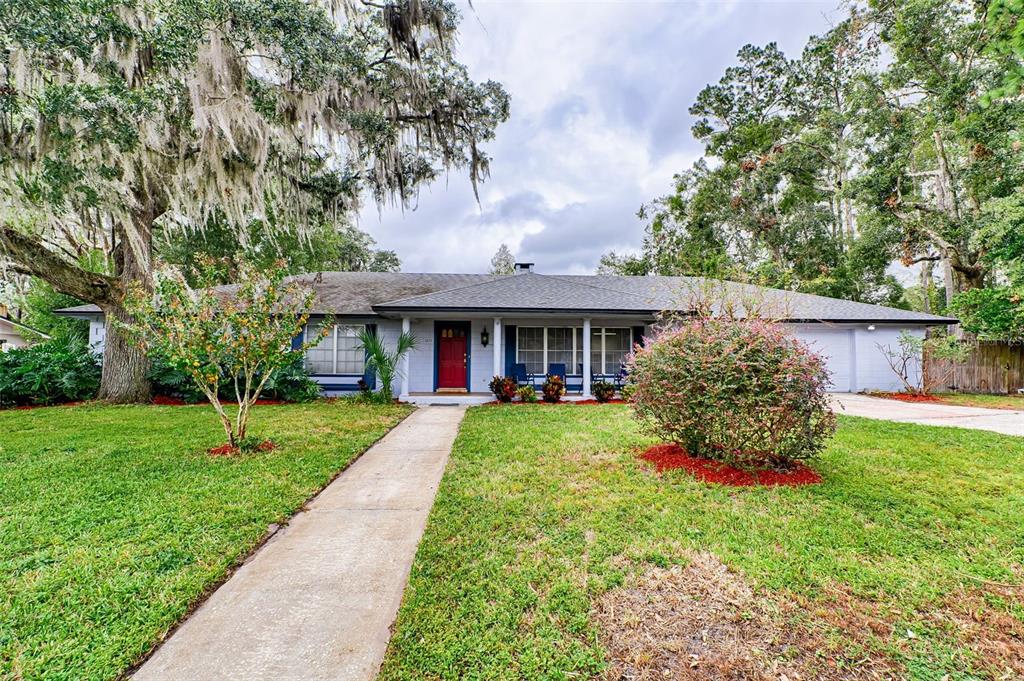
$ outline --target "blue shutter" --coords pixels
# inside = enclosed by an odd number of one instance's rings
[[[364,351],[364,372],[363,379],[371,391],[376,389],[376,372],[369,367],[368,359],[369,353]],[[377,324],[366,324],[365,327],[367,332],[373,334],[377,333]]]
[[[503,329],[505,348],[505,375],[509,376],[513,375],[513,369],[516,358],[516,339],[517,327],[514,325],[505,325]]]
[[[292,350],[299,350],[304,342],[304,337],[305,327],[303,327],[296,336],[293,337],[291,343]]]

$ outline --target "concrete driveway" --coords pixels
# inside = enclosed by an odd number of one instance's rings
[[[1024,436],[1024,411],[1017,411],[923,403],[910,403],[858,394],[838,393],[832,396],[836,412],[841,414],[893,421],[984,430],[1010,435]]]

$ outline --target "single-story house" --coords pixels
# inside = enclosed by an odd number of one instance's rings
[[[0,309],[0,352],[7,351],[11,349],[26,347],[37,340],[47,340],[49,336],[8,316],[5,309]]]
[[[529,263],[519,263],[512,275],[340,272],[325,272],[297,277],[317,293],[308,327],[335,319],[329,334],[307,353],[307,368],[328,395],[356,390],[361,379],[372,384],[356,334],[359,328],[370,327],[392,342],[403,329],[412,332],[419,344],[405,359],[404,370],[393,389],[404,398],[423,400],[461,394],[486,394],[492,375],[512,375],[515,364],[525,364],[528,372],[541,377],[553,363],[566,365],[568,391],[588,395],[594,380],[615,378],[632,346],[649,333],[663,311],[686,313],[687,294],[701,285],[701,280],[687,277],[538,274]],[[739,296],[759,296],[798,337],[826,356],[835,391],[844,392],[899,389],[901,385],[877,345],[895,345],[901,330],[923,336],[927,327],[957,323],[954,319],[875,305],[732,283],[721,283],[724,290]],[[102,314],[94,305],[66,309],[63,313],[90,319],[90,342],[101,347],[104,333]]]

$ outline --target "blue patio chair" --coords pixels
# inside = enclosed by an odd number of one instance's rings
[[[625,384],[628,378],[628,371],[624,363],[620,363],[619,369],[614,378],[614,384],[617,390],[621,391]]]
[[[565,363],[551,363],[548,368],[548,376],[558,376],[562,381],[564,386],[566,383],[566,374],[567,372]]]
[[[528,373],[525,363],[517,363],[513,365],[512,375],[518,386],[529,386],[534,387],[534,381],[533,376]]]

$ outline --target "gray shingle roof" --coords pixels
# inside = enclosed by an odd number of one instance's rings
[[[414,311],[418,310],[515,311],[653,313],[668,310],[685,311],[691,309],[694,295],[726,296],[738,301],[758,304],[774,317],[791,321],[870,322],[900,322],[926,324],[951,323],[954,319],[882,306],[730,282],[720,282],[689,277],[586,275],[543,275],[531,273],[496,278],[491,281],[380,304],[374,308],[382,312]]]
[[[665,310],[689,310],[694,293],[709,286],[708,280],[688,277],[630,277],[603,275],[545,275],[533,273],[512,275],[326,272],[319,274],[300,275],[295,279],[310,285],[316,292],[316,304],[310,313],[356,316],[435,311],[520,312],[591,312],[649,315]],[[776,317],[792,321],[861,322],[928,324],[956,323],[954,319],[882,306],[729,282],[712,282],[712,289],[740,299],[761,301]],[[66,314],[99,313],[98,307],[88,305],[60,310]]]
[[[417,273],[338,272],[322,272],[324,273],[299,275],[288,279],[299,281],[312,287],[316,294],[316,303],[310,313],[358,316],[375,316],[373,305],[380,303],[488,281],[496,278],[491,275],[468,274]],[[91,304],[61,309],[57,312],[67,315],[100,313],[100,308]],[[233,287],[219,287],[226,291],[231,291]]]
[[[584,277],[570,280],[552,276],[529,273],[501,276],[490,281],[398,300],[393,300],[376,306],[377,311],[394,311],[440,309],[471,311],[596,311],[638,313],[652,313],[660,310],[647,298],[624,291],[590,285]]]
[[[740,299],[748,299],[765,304],[774,316],[793,321],[898,321],[936,324],[955,323],[956,319],[878,305],[738,283],[689,277],[589,275],[551,275],[566,280],[575,280],[637,296],[642,296],[659,310],[685,308],[695,292],[711,287],[713,295],[723,290],[727,295]]]
[[[316,293],[316,306],[310,312],[316,314],[355,315],[375,315],[374,306],[389,301],[408,298],[487,282],[496,278],[490,275],[467,274],[341,272],[325,272],[319,275],[300,275],[292,279],[310,285]]]

